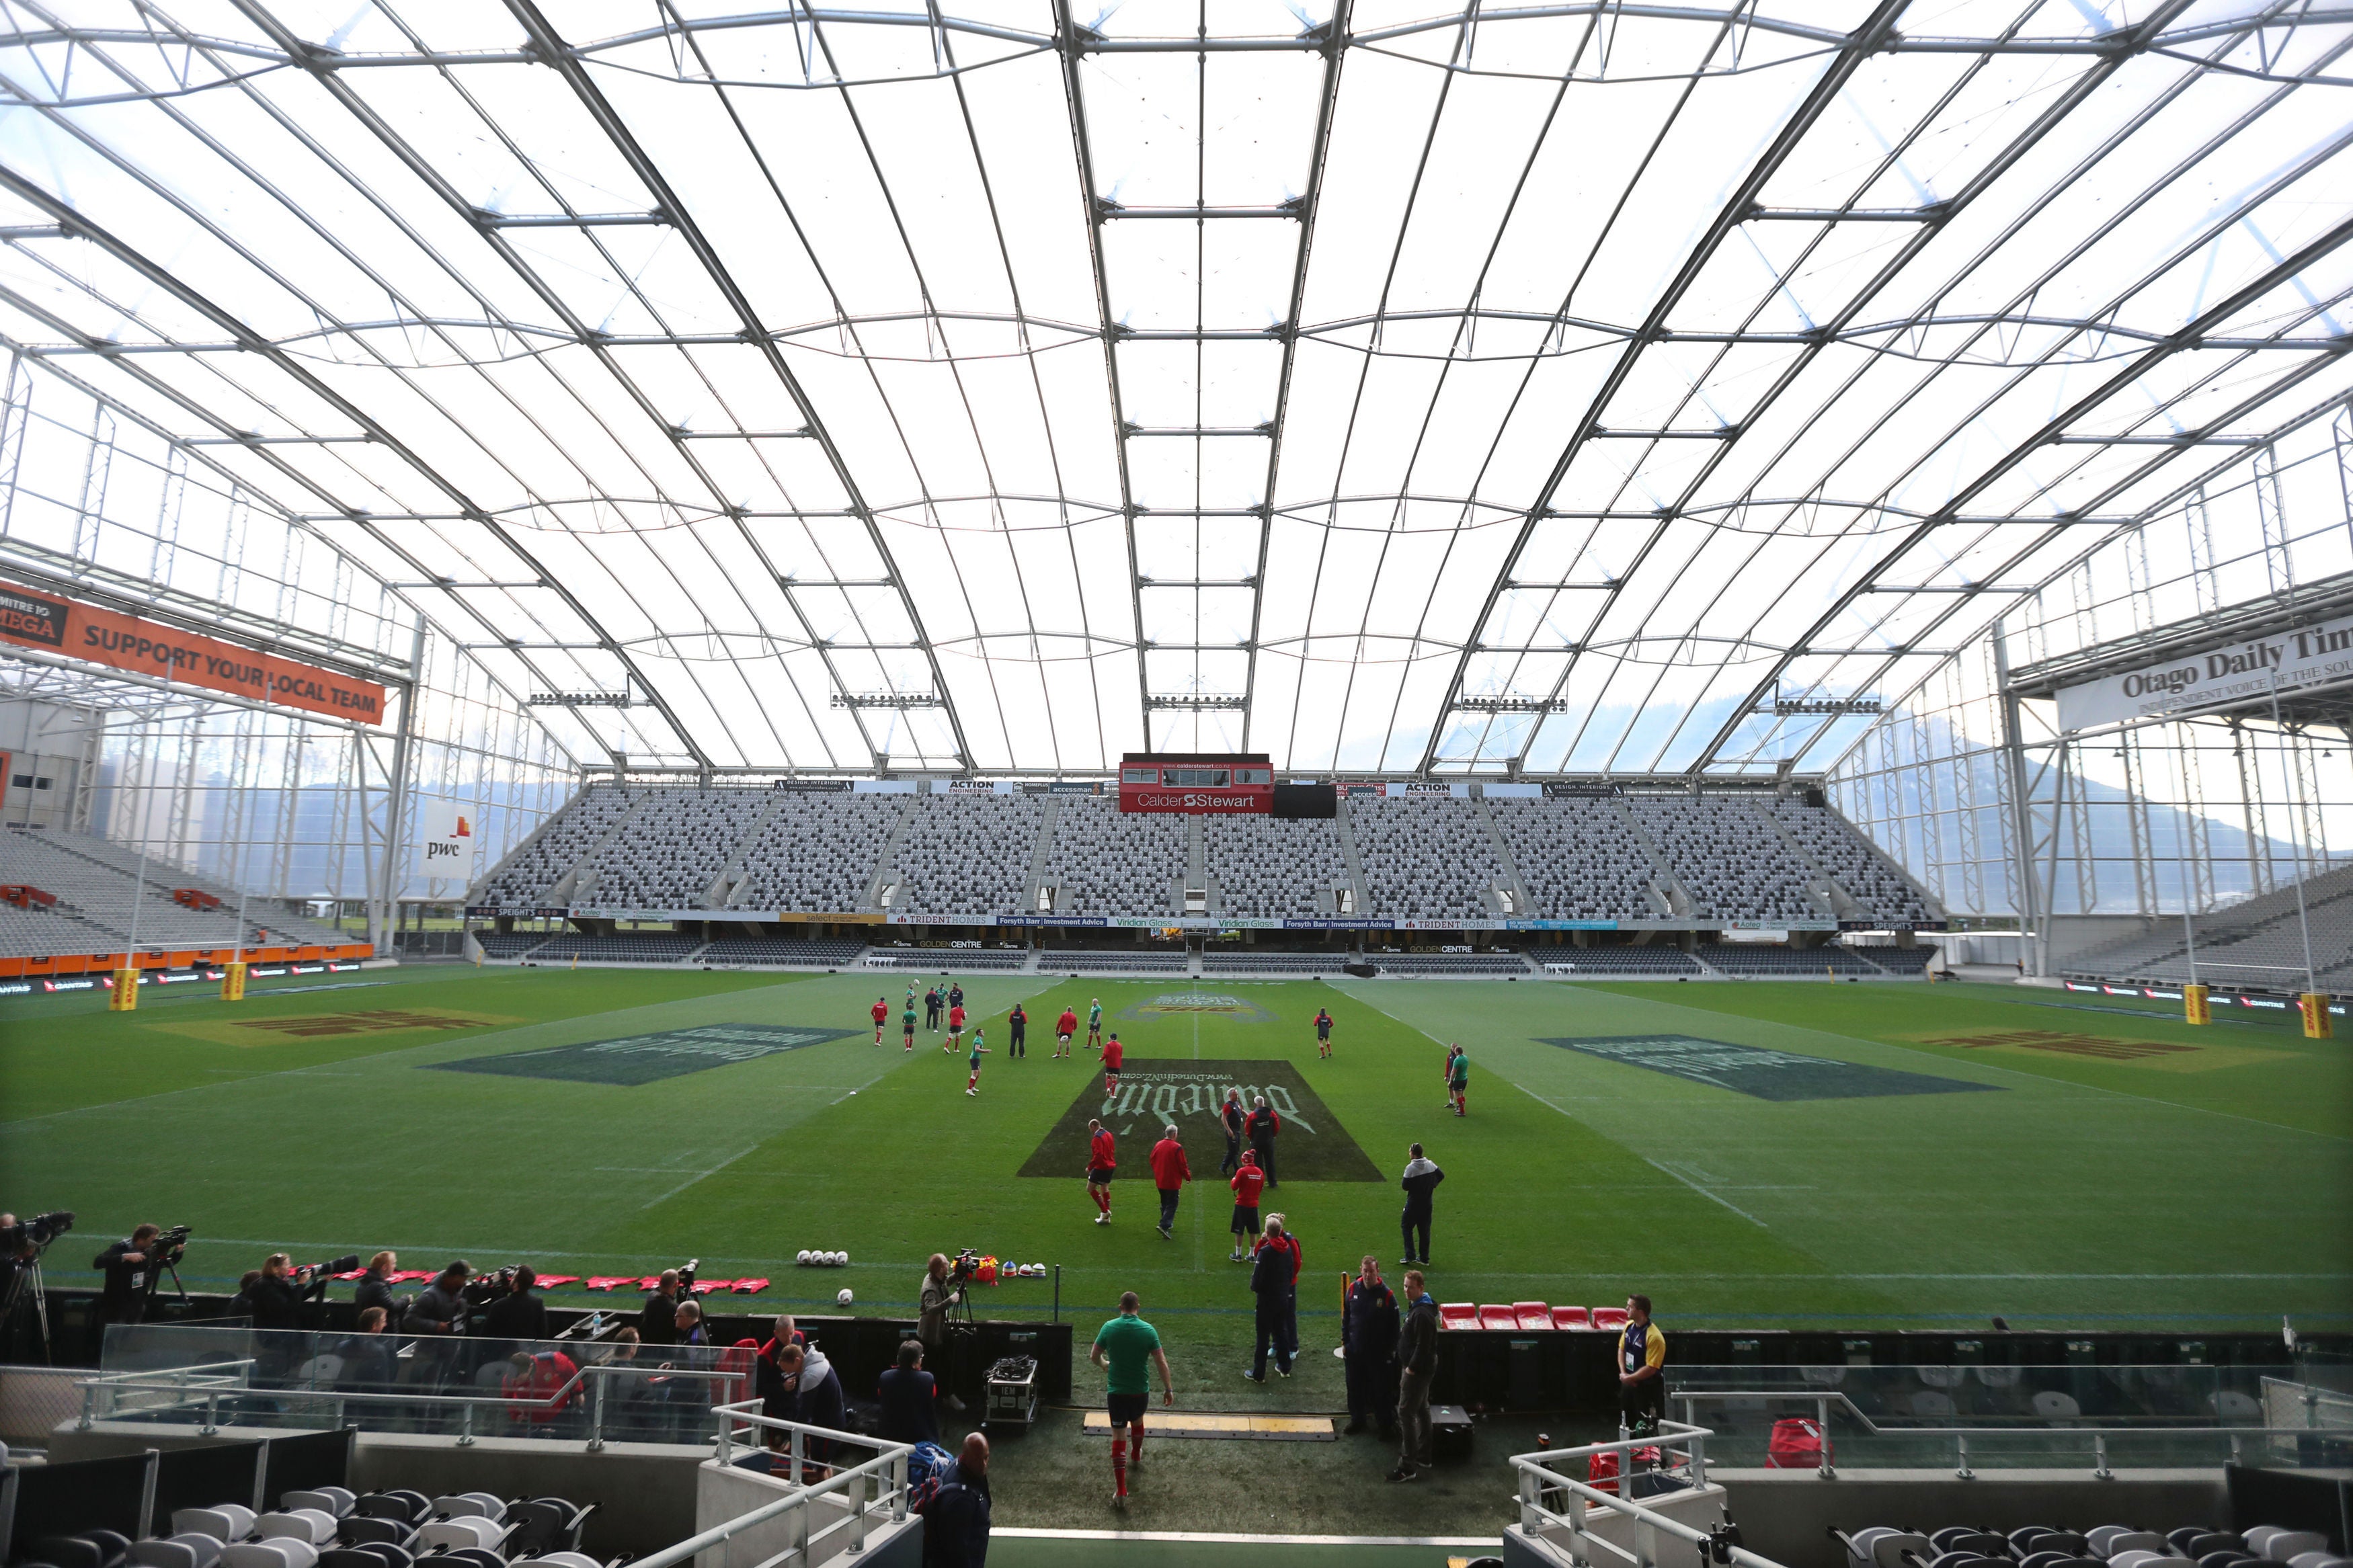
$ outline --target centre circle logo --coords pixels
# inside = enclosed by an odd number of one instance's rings
[[[1187,992],[1158,994],[1135,1003],[1118,1014],[1120,1020],[1131,1022],[1165,1021],[1192,1016],[1210,1016],[1253,1023],[1274,1022],[1274,1015],[1253,1002],[1234,995],[1206,992]]]

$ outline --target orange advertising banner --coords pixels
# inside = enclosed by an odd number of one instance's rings
[[[375,724],[385,722],[385,687],[121,614],[0,582],[0,641],[45,647],[90,662],[350,721]]]

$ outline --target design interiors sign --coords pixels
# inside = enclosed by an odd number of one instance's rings
[[[2067,731],[2261,698],[2275,689],[2283,693],[2353,677],[2353,616],[2344,616],[2255,640],[2165,660],[2123,674],[2062,689],[2057,693],[2059,727]]]

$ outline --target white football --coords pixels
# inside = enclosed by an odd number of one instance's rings
[[[832,1266],[839,1266],[842,1263],[845,1254],[837,1251],[828,1253],[828,1263]]]
[[[838,1293],[837,1300],[838,1304],[845,1308],[850,1306],[853,1301],[853,1292],[848,1289],[843,1289]]]
[[[808,1249],[802,1249],[797,1253],[797,1263],[801,1266],[808,1266],[812,1260],[812,1252]]]
[[[848,1266],[850,1260],[849,1255],[845,1252],[836,1254],[837,1263],[843,1266]]]

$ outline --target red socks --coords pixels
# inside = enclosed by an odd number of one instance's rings
[[[1114,1477],[1116,1497],[1127,1497],[1126,1471],[1127,1468],[1125,1437],[1115,1433],[1112,1440],[1112,1462]]]
[[[1111,1211],[1111,1205],[1107,1189],[1101,1187],[1093,1187],[1091,1192],[1102,1212],[1107,1215]]]

